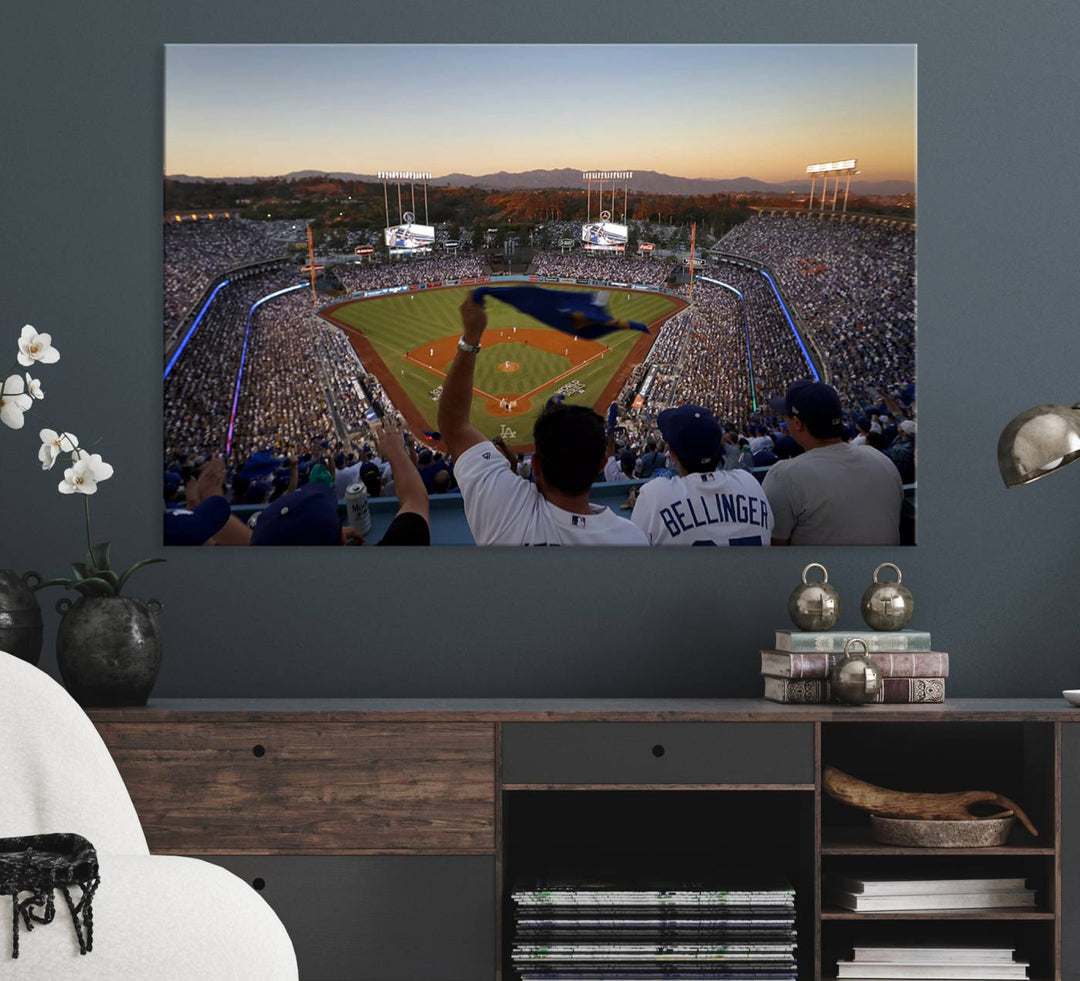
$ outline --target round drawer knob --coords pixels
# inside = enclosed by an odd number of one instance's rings
[[[664,745],[657,744],[652,747],[652,753],[655,757],[659,758],[664,756],[666,751]]]
[[[261,744],[256,744],[252,750],[253,756],[261,758],[266,754],[266,748]]]

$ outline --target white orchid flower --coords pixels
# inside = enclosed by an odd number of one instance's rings
[[[44,398],[44,393],[41,387],[40,379],[33,379],[31,375],[28,371],[25,375],[26,383],[26,392],[34,399],[40,400]]]
[[[79,445],[77,436],[70,433],[58,433],[50,429],[42,429],[39,434],[42,444],[39,450],[38,457],[42,465],[42,470],[50,470],[61,453],[70,453],[75,451]]]
[[[58,485],[59,492],[65,494],[81,493],[89,495],[96,493],[98,483],[114,475],[112,466],[104,462],[99,454],[90,454],[87,450],[74,450],[76,459],[72,466],[64,471],[64,478]]]
[[[19,364],[25,367],[29,367],[36,362],[47,363],[54,363],[60,359],[60,352],[52,346],[50,334],[39,334],[33,326],[28,324],[23,327],[18,343],[19,351],[17,358]]]
[[[0,422],[14,429],[21,429],[24,424],[24,413],[28,411],[32,404],[32,398],[29,394],[25,394],[25,381],[19,374],[11,374],[0,387]]]

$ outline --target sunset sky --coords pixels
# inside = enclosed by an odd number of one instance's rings
[[[658,171],[684,177],[729,178],[744,176],[776,182],[803,178],[806,164],[857,157],[863,180],[916,179],[916,58],[914,45],[444,45],[171,45],[166,48],[165,173],[205,176],[272,176],[305,169],[371,174],[383,169],[475,174],[557,168]]]

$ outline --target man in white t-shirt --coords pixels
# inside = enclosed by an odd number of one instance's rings
[[[715,417],[702,406],[685,405],[662,411],[656,419],[677,472],[675,477],[653,479],[640,488],[631,518],[632,522],[645,531],[652,545],[743,546],[770,545],[772,516],[768,501],[757,480],[745,469],[716,471],[724,456],[723,434]]]
[[[475,361],[487,322],[485,310],[468,295],[461,306],[463,333],[443,386],[438,415],[439,430],[455,460],[454,473],[462,494],[467,521],[477,545],[646,545],[647,538],[634,524],[606,508],[589,504],[589,488],[604,466],[606,443],[603,418],[585,406],[566,404],[550,406],[537,418],[534,428],[533,484],[517,476],[506,464],[505,458],[470,422]]]

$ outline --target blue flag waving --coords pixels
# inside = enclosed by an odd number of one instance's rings
[[[473,291],[473,300],[482,305],[484,296],[490,295],[553,328],[591,341],[617,330],[630,329],[649,333],[648,327],[642,323],[615,319],[606,305],[606,297],[603,292],[589,293],[548,289],[533,286],[481,287]]]

